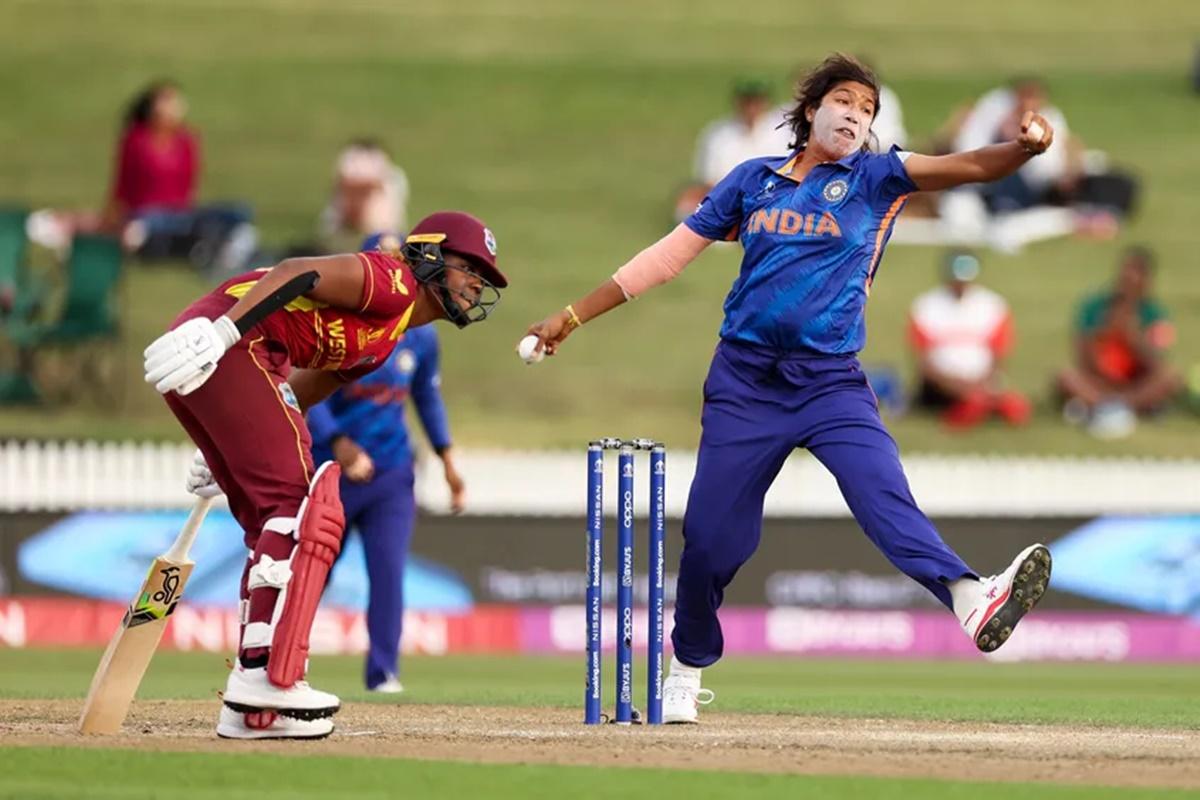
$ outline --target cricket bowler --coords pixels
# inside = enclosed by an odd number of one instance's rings
[[[744,250],[740,269],[724,304],[724,320],[703,393],[702,436],[683,526],[684,544],[678,574],[670,673],[664,684],[664,722],[693,723],[712,692],[701,688],[701,670],[722,658],[724,644],[718,612],[726,588],[760,542],[765,494],[793,450],[805,447],[834,475],[848,506],[867,536],[897,568],[924,586],[953,613],[980,650],[990,652],[1002,645],[1046,591],[1052,563],[1048,549],[1038,543],[1024,549],[1003,572],[983,579],[946,544],[912,497],[895,442],[880,420],[877,401],[856,356],[865,343],[865,306],[896,218],[912,192],[997,180],[1012,173],[1051,146],[1053,130],[1043,117],[1027,112],[1015,139],[966,152],[934,157],[901,151],[872,152],[870,128],[880,105],[879,83],[871,71],[853,58],[835,53],[801,80],[787,122],[794,133],[791,153],[745,161],[719,182],[691,216],[665,237],[641,252],[588,295],[527,330],[538,338],[538,351],[553,355],[572,332],[590,320],[673,278],[713,241],[738,240]]]

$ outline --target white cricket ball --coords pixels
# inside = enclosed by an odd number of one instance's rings
[[[1027,131],[1028,135],[1036,141],[1040,142],[1044,135],[1045,131],[1038,121],[1034,120],[1029,124]]]
[[[528,335],[521,340],[517,349],[519,357],[527,364],[539,363],[545,356],[544,350],[535,352],[538,342],[538,337],[534,335]]]

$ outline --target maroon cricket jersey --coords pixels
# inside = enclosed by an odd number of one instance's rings
[[[290,303],[283,310],[269,315],[252,330],[247,339],[252,340],[259,336],[284,347],[293,367],[334,371],[345,380],[353,380],[370,372],[385,361],[409,323],[417,293],[417,283],[408,265],[400,258],[381,252],[363,252],[356,254],[364,271],[363,294],[358,307],[354,310],[339,308],[301,296]],[[261,279],[268,270],[262,269],[231,278],[187,308],[174,324],[196,317],[216,318],[225,313]]]

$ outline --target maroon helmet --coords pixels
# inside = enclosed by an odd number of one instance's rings
[[[499,289],[507,287],[507,279],[496,265],[496,240],[490,229],[477,218],[464,212],[442,211],[430,215],[419,222],[406,237],[402,253],[417,280],[434,288],[448,319],[460,328],[485,319],[500,300]],[[445,253],[453,253],[467,260],[484,284],[483,291],[464,308],[459,306],[455,297],[457,293],[450,289],[446,279]]]
[[[436,243],[445,251],[455,253],[471,261],[477,268],[480,275],[498,289],[507,288],[508,280],[496,265],[497,244],[494,234],[481,220],[465,212],[451,211],[440,211],[423,218],[410,232],[406,242],[432,241],[432,237],[440,235],[445,237]]]

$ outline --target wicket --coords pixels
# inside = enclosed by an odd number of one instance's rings
[[[646,723],[662,724],[664,612],[665,487],[665,445],[650,439],[603,438],[589,443],[587,464],[588,510],[586,623],[587,631],[587,675],[585,697],[585,724],[597,724],[602,721],[601,654],[601,631],[603,568],[604,482],[604,457],[607,450],[618,450],[618,550],[617,623],[620,628],[617,639],[617,690],[614,723],[631,724],[635,721],[633,705],[633,559],[634,537],[634,452],[649,451],[649,529],[648,566],[649,571]]]

